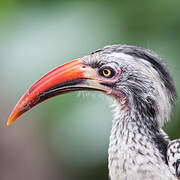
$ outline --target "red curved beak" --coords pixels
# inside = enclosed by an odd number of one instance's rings
[[[95,86],[98,84],[90,85],[87,81],[87,79],[91,79],[93,81],[95,74],[95,70],[83,64],[84,63],[80,60],[75,60],[70,62],[56,68],[45,75],[31,86],[24,95],[19,101],[14,108],[8,120],[7,125],[8,126],[20,116],[25,112],[32,108],[33,107],[49,98],[53,97],[57,95],[69,92],[80,90],[102,90],[102,89]]]

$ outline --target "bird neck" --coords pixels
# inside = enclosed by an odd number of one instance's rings
[[[159,128],[151,122],[155,122],[151,120],[153,119],[148,119],[148,116],[141,116],[141,113],[138,112],[134,113],[130,112],[128,108],[119,106],[116,106],[115,111],[114,117],[112,125],[111,135],[110,137],[108,165],[109,165],[110,176],[112,180],[117,180],[119,176],[123,179],[124,175],[124,179],[128,178],[128,174],[132,174],[132,171],[137,171],[145,170],[148,168],[147,163],[151,163],[153,164],[157,162],[161,162],[165,164],[166,162],[166,153],[168,141],[166,136],[162,129]]]

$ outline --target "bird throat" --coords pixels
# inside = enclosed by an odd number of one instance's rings
[[[109,173],[111,180],[136,179],[141,179],[140,176],[145,172],[154,173],[149,171],[154,170],[150,167],[152,164],[156,164],[153,166],[158,166],[159,162],[166,164],[166,159],[165,157],[168,141],[165,137],[163,130],[150,124],[152,122],[152,118],[151,120],[145,118],[145,116],[141,116],[140,112],[134,113],[130,112],[128,108],[124,108],[116,104],[110,139],[109,149],[108,152],[109,156],[108,159]]]

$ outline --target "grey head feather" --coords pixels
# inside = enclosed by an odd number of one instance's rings
[[[101,53],[106,54],[110,54],[114,52],[119,53],[123,53],[135,57],[143,59],[151,63],[152,67],[158,72],[161,79],[164,83],[169,93],[171,103],[174,104],[177,95],[173,80],[165,64],[165,63],[159,55],[151,50],[142,48],[140,47],[129,45],[124,45],[118,44],[120,45],[115,45],[105,46],[104,48],[96,50],[90,54]]]
[[[120,78],[119,83],[117,83],[113,86],[119,87],[127,96],[129,101],[129,106],[131,103],[131,108],[135,111],[139,110],[142,115],[152,116],[153,120],[158,113],[159,117],[153,123],[156,127],[156,124],[161,127],[167,121],[172,108],[175,102],[176,98],[176,91],[173,80],[164,62],[161,57],[154,52],[150,50],[135,46],[125,45],[116,45],[106,46],[103,48],[92,52],[88,58],[85,58],[85,62],[94,68],[100,67],[100,66],[110,62],[115,62],[119,64],[124,72]]]

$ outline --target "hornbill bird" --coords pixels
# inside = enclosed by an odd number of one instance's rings
[[[76,91],[98,91],[106,94],[114,99],[114,115],[108,152],[108,159],[109,175],[111,180],[177,180],[180,176],[180,139],[170,141],[166,133],[162,130],[162,126],[167,122],[172,108],[175,103],[176,95],[176,91],[171,77],[164,62],[155,52],[135,46],[125,45],[111,45],[95,51],[88,55],[65,64],[56,68],[45,75],[32,85],[16,105],[11,114],[7,123],[8,126],[21,115],[36,105],[47,99],[64,93]]]

